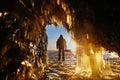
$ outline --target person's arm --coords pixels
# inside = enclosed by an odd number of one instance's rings
[[[67,48],[66,40],[64,38],[64,44],[66,50]]]

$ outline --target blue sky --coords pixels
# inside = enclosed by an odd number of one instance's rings
[[[73,47],[73,43],[71,41],[71,37],[69,33],[67,33],[67,31],[63,28],[65,27],[60,26],[56,28],[53,24],[51,25],[47,25],[46,28],[47,33],[48,37],[48,50],[57,50],[56,47],[56,42],[60,35],[61,33],[66,40],[67,42],[67,47],[68,49],[72,49]]]

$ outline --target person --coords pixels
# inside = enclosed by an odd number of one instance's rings
[[[65,61],[65,57],[64,50],[68,47],[66,45],[66,41],[63,37],[63,35],[59,35],[61,36],[57,39],[56,46],[57,48],[59,53],[58,56],[58,61],[60,61],[61,57],[62,57],[62,60]],[[61,55],[62,53],[62,56]]]

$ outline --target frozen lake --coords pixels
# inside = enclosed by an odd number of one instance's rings
[[[75,74],[76,60],[76,56],[71,52],[65,52],[65,59],[64,63],[63,61],[58,61],[58,51],[48,51],[49,60],[49,64],[46,70],[46,76],[45,80],[82,80],[86,79],[89,80],[89,78],[87,78],[86,75],[89,74],[84,72],[82,73],[81,73],[83,76],[77,75],[74,75]],[[119,58],[117,59],[110,59],[110,62],[111,68],[113,72],[113,73],[117,74],[117,77],[112,76],[108,76],[103,79],[108,80],[115,80],[113,79],[118,80],[120,80],[120,60]],[[73,75],[76,76],[76,78],[72,78]],[[85,76],[86,77],[83,77],[84,75]],[[93,80],[93,78],[91,79]]]

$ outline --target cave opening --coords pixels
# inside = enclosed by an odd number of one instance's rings
[[[62,34],[64,37],[66,41],[67,47],[66,49],[74,52],[75,50],[75,45],[70,33],[71,32],[69,32],[62,26],[57,26],[57,27],[53,24],[49,25],[47,25],[46,28],[46,32],[48,36],[48,50],[56,50],[56,42],[60,35]]]

